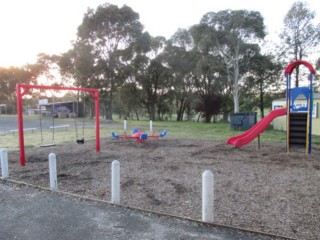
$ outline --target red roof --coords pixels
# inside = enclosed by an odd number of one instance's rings
[[[310,72],[313,72],[311,73],[315,74],[315,70],[312,65],[308,62],[303,60],[297,60],[289,64],[286,68],[284,72],[285,76],[288,72],[290,76],[291,75],[293,70],[298,66],[301,64],[302,64],[308,68]]]

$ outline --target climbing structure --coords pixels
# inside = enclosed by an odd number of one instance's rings
[[[286,78],[286,84],[287,86],[286,91],[287,125],[287,152],[289,153],[291,147],[301,146],[306,148],[306,154],[311,154],[312,130],[313,92],[313,76],[315,75],[315,71],[312,65],[305,61],[301,60],[297,60],[289,64],[286,68],[284,73]],[[309,79],[309,83],[307,87],[291,87],[291,75],[294,69],[300,65],[304,65],[310,70]],[[296,104],[295,102],[300,95],[303,95],[306,101],[306,104]]]

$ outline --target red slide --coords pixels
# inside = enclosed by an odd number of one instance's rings
[[[237,147],[239,147],[245,145],[249,143],[261,133],[265,130],[272,121],[273,119],[277,117],[286,115],[286,109],[284,108],[280,108],[282,109],[277,109],[270,112],[267,116],[262,119],[247,131],[237,136],[231,137],[227,140],[226,144],[231,144]]]

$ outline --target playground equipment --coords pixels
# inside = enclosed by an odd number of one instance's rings
[[[99,89],[83,88],[64,87],[54,86],[36,85],[20,84],[16,84],[17,104],[18,123],[19,139],[20,161],[20,165],[25,166],[25,152],[24,143],[23,120],[23,112],[22,97],[26,94],[32,89],[47,90],[59,90],[80,91],[87,92],[91,94],[95,101],[95,108],[96,130],[96,151],[100,153],[100,122],[99,115],[100,117],[99,110]]]
[[[129,139],[136,139],[136,142],[140,143],[145,142],[148,138],[152,138],[159,139],[162,137],[166,136],[167,132],[167,130],[163,130],[163,132],[158,135],[154,135],[154,134],[148,136],[148,135],[140,130],[141,129],[135,128],[132,133],[131,135],[125,135],[127,134],[121,135],[117,134],[114,132],[112,132],[112,136],[113,138],[122,140]]]
[[[124,120],[124,134],[122,135],[117,134],[113,132],[112,131],[112,136],[113,138],[122,140],[129,139],[136,139],[136,142],[144,142],[149,138],[159,139],[162,137],[166,136],[167,132],[167,130],[163,130],[159,135],[155,135],[155,133],[153,127],[153,123],[151,119],[150,122],[150,129],[151,135],[148,135],[140,130],[141,129],[135,128],[133,130],[132,135],[128,135],[126,134],[127,126],[127,120]]]
[[[287,119],[287,152],[289,153],[291,147],[299,146],[303,146],[306,150],[306,154],[311,154],[312,132],[312,122],[313,100],[313,77],[315,74],[315,70],[312,65],[308,62],[302,60],[298,60],[289,64],[286,68],[284,73],[286,78],[286,97]],[[291,87],[291,75],[294,69],[300,65],[304,65],[310,71],[309,78],[309,86],[305,87]],[[296,107],[295,101],[299,95],[303,95],[306,100],[305,106]]]
[[[287,115],[287,152],[289,152],[291,147],[298,146],[305,146],[306,150],[306,154],[310,154],[311,152],[312,123],[313,91],[312,85],[313,75],[315,75],[315,71],[311,64],[302,60],[298,60],[289,64],[286,68],[284,72],[286,79],[287,88],[286,89],[286,108],[277,109],[273,111],[247,131],[237,136],[231,137],[226,141],[227,144],[231,144],[237,147],[244,146],[260,135],[276,117]],[[307,67],[310,71],[309,78],[309,87],[301,87],[291,88],[291,75],[294,69],[301,64]],[[306,104],[302,106],[295,105],[295,101],[299,95],[304,95],[306,100]]]
[[[127,134],[121,135],[117,134],[113,132],[112,131],[112,136],[113,138],[122,140],[127,139],[135,139],[137,143],[138,142],[141,143],[146,141],[148,137],[149,136],[145,133],[141,132],[141,130],[137,128],[133,129],[132,135],[125,135]]]

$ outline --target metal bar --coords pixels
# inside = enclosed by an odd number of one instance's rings
[[[290,87],[291,77],[288,72],[287,74],[286,72],[286,86],[287,84],[286,91],[286,104],[287,114],[286,112],[287,120],[286,128],[287,130],[287,135],[286,133],[287,138],[286,145],[287,149],[287,153],[291,152],[290,151],[290,142],[289,138],[290,126]]]
[[[32,89],[30,88],[34,89],[51,90],[62,90],[79,91],[83,91],[87,92],[94,93],[99,90],[96,89],[84,88],[65,87],[55,86],[37,85],[19,84],[17,84],[21,87],[20,88]]]
[[[313,75],[311,71],[310,73],[310,90],[309,100],[310,104],[309,117],[309,131],[308,136],[309,140],[308,149],[308,154],[311,154],[312,142],[312,120],[313,104]]]
[[[20,164],[21,166],[25,166],[25,157],[24,138],[23,124],[22,105],[22,100],[21,87],[18,83],[16,86],[17,98],[17,106],[18,122],[19,138],[19,142],[20,160]]]
[[[100,121],[99,104],[99,90],[96,89],[94,93],[95,106],[96,118],[96,152],[100,152]]]

